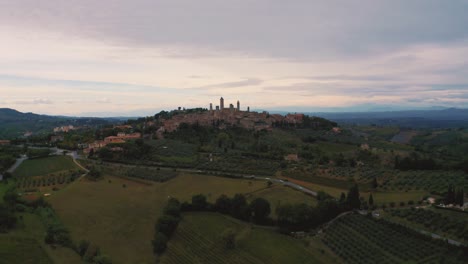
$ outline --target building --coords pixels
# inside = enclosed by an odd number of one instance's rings
[[[220,110],[224,110],[224,100],[222,96],[220,99]]]
[[[60,142],[64,140],[64,136],[62,135],[54,135],[56,136],[51,136],[50,142],[53,143]]]
[[[237,104],[237,111],[240,111],[240,102],[238,99]]]
[[[10,145],[10,140],[0,140],[0,146]]]

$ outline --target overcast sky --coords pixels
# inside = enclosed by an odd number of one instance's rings
[[[407,109],[437,106],[454,107],[468,107],[468,0],[435,1],[429,0],[358,0],[354,1],[270,0],[189,0],[185,1],[129,0],[0,0],[0,106],[39,113],[69,115],[148,115],[160,110],[181,107],[207,107],[210,102],[217,106],[220,95],[224,97],[227,104],[240,100],[242,108],[313,111],[330,110],[364,110],[381,106]]]

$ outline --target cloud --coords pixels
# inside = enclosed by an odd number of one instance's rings
[[[228,82],[213,84],[203,86],[196,88],[202,90],[209,89],[213,89],[232,88],[236,88],[248,86],[253,86],[261,84],[264,81],[256,78],[249,78],[244,80],[238,81]]]
[[[386,52],[421,43],[444,43],[462,40],[468,38],[468,17],[465,13],[468,8],[468,1],[458,1],[442,2],[435,0],[417,0],[409,2],[404,0],[375,1],[371,0],[347,1],[318,1],[302,0],[291,2],[276,0],[242,1],[219,1],[215,0],[193,1],[176,0],[172,1],[137,0],[68,1],[52,0],[43,1],[31,0],[18,0],[3,4],[0,13],[0,21],[4,24],[20,24],[28,27],[47,28],[59,32],[71,32],[117,45],[164,48],[166,54],[180,56],[220,55],[228,53],[247,56],[287,58],[296,60],[311,59],[336,59],[340,57],[353,57]]]
[[[49,99],[45,98],[35,98],[31,100],[21,100],[12,102],[15,104],[22,105],[49,105],[54,103]]]
[[[111,103],[111,100],[109,98],[105,97],[99,99],[95,102],[107,104]]]

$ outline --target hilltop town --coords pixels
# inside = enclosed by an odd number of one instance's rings
[[[229,104],[229,107],[225,107],[224,98],[220,97],[220,104],[214,107],[211,102],[209,106],[209,110],[202,110],[200,111],[187,113],[180,109],[176,110],[176,114],[169,117],[159,117],[159,121],[163,124],[158,133],[169,132],[175,131],[182,124],[198,124],[204,126],[215,126],[221,129],[224,129],[229,126],[238,126],[246,129],[263,130],[263,129],[270,130],[276,126],[292,126],[294,127],[303,123],[305,118],[304,114],[288,114],[284,116],[279,114],[270,114],[266,111],[260,112],[251,112],[249,107],[244,111],[241,110],[240,102],[238,100],[235,108],[233,104]]]

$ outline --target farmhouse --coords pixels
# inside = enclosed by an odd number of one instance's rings
[[[133,134],[118,133],[118,135],[116,136],[110,136],[105,138],[104,141],[96,141],[93,143],[88,144],[87,148],[86,148],[82,151],[87,154],[91,152],[91,149],[95,151],[110,144],[118,144],[125,143],[127,139],[128,140],[141,138],[141,133],[131,133]],[[121,151],[124,149],[120,148],[111,148],[112,151]]]

